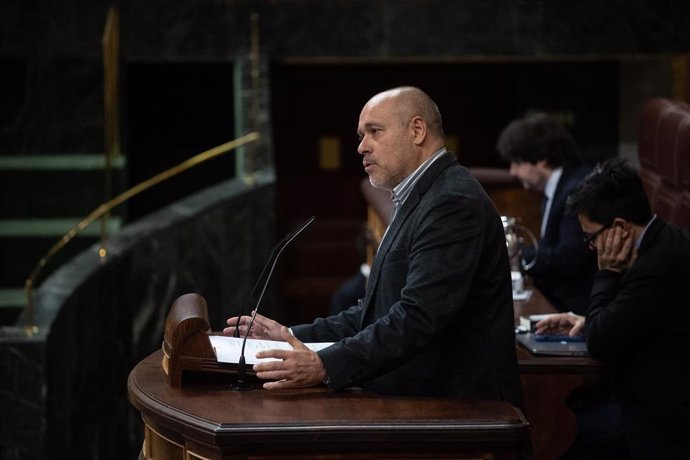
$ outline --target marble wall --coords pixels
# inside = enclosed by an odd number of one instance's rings
[[[446,0],[331,0],[180,0],[173,3],[163,0],[122,0],[115,2],[100,0],[60,0],[49,2],[38,0],[2,0],[2,55],[99,56],[101,36],[107,9],[113,2],[119,6],[121,16],[122,52],[126,59],[226,59],[249,51],[251,14],[259,13],[263,47],[267,54],[281,58],[291,57],[509,56],[620,55],[686,52],[690,43],[686,25],[690,7],[683,1],[626,0],[606,1],[539,0],[527,2],[500,0],[481,2]]]
[[[107,259],[99,260],[96,246],[76,257],[45,280],[35,294],[37,335],[27,338],[20,329],[3,329],[0,333],[0,354],[2,361],[0,384],[0,416],[2,422],[0,456],[4,459],[109,459],[136,458],[144,436],[139,413],[127,402],[127,376],[135,364],[161,346],[164,323],[169,307],[180,294],[196,292],[204,296],[208,304],[211,329],[221,330],[225,319],[246,305],[250,292],[275,241],[273,210],[273,176],[269,174],[255,174],[251,187],[241,180],[227,181],[191,196],[128,226],[109,241]],[[273,298],[269,295],[261,306],[267,313],[271,311]]]
[[[252,14],[257,14],[260,28],[260,53],[270,60],[433,60],[580,59],[650,57],[690,52],[690,30],[687,26],[690,4],[681,0],[659,2],[652,0],[596,1],[545,1],[517,2],[502,0],[479,2],[444,0],[336,0],[326,1],[304,0],[182,0],[171,3],[165,0],[122,0],[117,3],[120,12],[122,84],[126,92],[128,62],[147,61],[230,61],[246,58],[250,51]],[[103,150],[101,41],[109,0],[61,0],[49,2],[38,0],[0,0],[0,65],[7,77],[0,87],[10,104],[3,108],[0,135],[0,153],[94,152]],[[122,113],[123,127],[127,125],[126,106]]]

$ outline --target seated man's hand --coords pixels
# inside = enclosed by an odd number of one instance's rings
[[[560,314],[550,315],[550,316],[540,321],[536,325],[536,334],[559,335],[564,335],[575,336],[584,334],[585,317],[569,313],[562,313]]]
[[[637,257],[637,250],[634,246],[634,233],[617,225],[612,228],[605,230],[604,234],[597,241],[597,256],[599,269],[613,271],[621,273],[627,270],[633,264]]]
[[[271,380],[275,381],[264,383],[263,388],[268,390],[273,389],[303,388],[318,385],[326,379],[326,373],[321,360],[317,354],[305,346],[302,342],[292,335],[286,327],[281,328],[282,339],[286,341],[292,346],[293,350],[264,350],[257,353],[257,358],[276,358],[280,361],[272,361],[255,364],[253,368],[258,378]]]
[[[283,340],[280,329],[284,327],[281,324],[262,315],[256,313],[256,317],[249,334],[249,338],[268,340],[275,340],[279,341]],[[238,324],[238,317],[231,317],[225,322],[230,326],[223,329],[223,335],[234,335]],[[242,316],[239,320],[239,337],[245,337],[247,332],[247,328],[251,321],[251,316]]]

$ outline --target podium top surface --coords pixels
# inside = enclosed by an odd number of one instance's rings
[[[129,400],[143,415],[147,424],[156,424],[175,431],[195,432],[197,439],[217,445],[231,445],[255,443],[263,444],[310,441],[315,443],[342,442],[344,437],[356,437],[357,442],[428,442],[431,437],[439,441],[457,442],[465,440],[491,440],[495,442],[514,442],[527,436],[529,424],[521,412],[507,402],[428,398],[379,396],[357,389],[335,393],[324,387],[296,390],[255,390],[238,392],[227,390],[227,384],[195,384],[173,389],[167,382],[161,366],[162,352],[157,351],[139,363],[131,372],[128,381]]]

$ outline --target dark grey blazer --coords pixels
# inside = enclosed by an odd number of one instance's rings
[[[336,341],[334,345],[319,352],[334,390],[354,385],[382,394],[437,396],[507,400],[521,408],[522,403],[515,351],[512,297],[509,265],[503,230],[499,215],[480,185],[464,167],[460,166],[452,154],[447,153],[433,163],[416,185],[394,219],[374,261],[363,302],[337,315],[293,328],[293,333],[302,341]]]

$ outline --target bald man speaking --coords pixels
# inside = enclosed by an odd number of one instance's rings
[[[399,87],[377,94],[367,102],[360,114],[357,130],[360,141],[358,152],[373,186],[391,191],[396,211],[376,253],[363,301],[340,314],[288,329],[266,317],[258,315],[249,337],[290,342],[292,351],[266,350],[256,356],[279,360],[255,364],[254,369],[266,389],[299,388],[325,383],[334,390],[357,386],[381,394],[506,400],[521,408],[522,398],[515,351],[511,279],[503,228],[499,215],[481,186],[445,147],[441,116],[437,106],[426,93],[415,87]],[[239,321],[240,334],[245,334],[250,317],[230,318],[224,333],[232,335]],[[307,349],[303,342],[335,342],[317,353]]]

